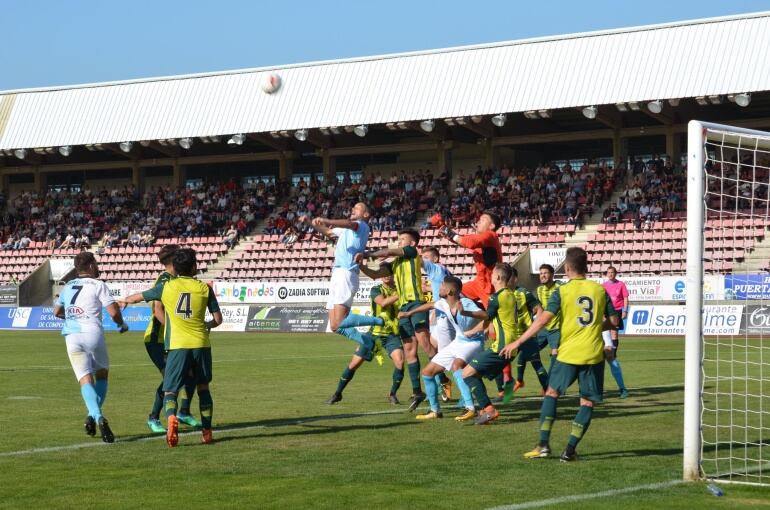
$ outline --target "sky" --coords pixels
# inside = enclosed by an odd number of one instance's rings
[[[770,0],[581,0],[542,0],[538,2],[466,0],[378,0],[285,0],[281,1],[247,0],[0,0],[3,36],[0,42],[0,90],[44,87],[271,66],[467,45],[763,11],[770,11]]]

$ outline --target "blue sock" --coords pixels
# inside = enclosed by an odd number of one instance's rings
[[[102,417],[98,401],[98,396],[94,386],[91,382],[87,384],[81,385],[81,391],[82,397],[88,410],[88,414],[97,421]]]
[[[436,382],[432,376],[423,376],[425,387],[425,391],[427,395],[430,405],[432,411],[439,412],[441,409],[438,401],[438,397],[437,386]]]
[[[442,384],[440,374],[436,374],[438,375],[434,376],[434,380],[436,383],[436,384],[440,386]]]
[[[455,381],[464,401],[466,409],[474,409],[473,400],[470,388],[464,380],[462,374],[463,369],[459,369],[455,371],[454,370],[453,374]]]
[[[340,324],[339,329],[348,328],[362,326],[371,326],[373,325],[380,326],[384,325],[384,320],[378,317],[374,317],[363,315],[349,313],[345,318]]]
[[[365,341],[363,336],[358,330],[353,327],[349,327],[345,328],[341,327],[334,331],[335,332],[367,348],[373,347]]]
[[[622,371],[619,361],[615,359],[609,362],[611,372],[620,390],[624,390],[625,388]]]
[[[103,406],[104,402],[106,398],[108,387],[108,379],[96,379],[94,385],[98,398],[98,403],[100,407]]]

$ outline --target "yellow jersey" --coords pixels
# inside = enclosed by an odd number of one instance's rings
[[[180,276],[169,280],[142,293],[142,297],[146,301],[160,300],[165,309],[165,322],[164,335],[166,350],[205,348],[210,347],[209,332],[205,325],[205,314],[207,309],[213,313],[220,311],[219,305],[213,291],[204,283],[192,277]]]
[[[163,326],[157,318],[156,319],[151,307],[150,320],[144,334],[144,343],[160,343],[163,339]],[[161,285],[170,280],[174,276],[165,270],[159,275],[154,284],[154,286]]]
[[[551,296],[563,283],[559,281],[554,281],[552,286],[549,288],[545,285],[538,286],[536,290],[537,297],[541,304],[546,305],[549,301]],[[560,329],[561,319],[559,315],[555,315],[551,321],[546,324],[545,329],[551,331]]]
[[[512,291],[516,300],[517,318],[517,328],[516,339],[527,330],[533,321],[534,308],[541,304],[527,288],[519,287]]]
[[[396,291],[399,295],[398,306],[401,307],[409,303],[417,301],[425,303],[425,298],[422,289],[422,260],[416,249],[412,246],[408,246],[403,248],[404,255],[395,258],[391,263],[392,272],[395,281]]]
[[[599,283],[581,278],[575,278],[560,286],[552,295],[545,310],[561,316],[561,342],[558,352],[557,359],[561,362],[577,365],[589,365],[604,362],[602,331],[603,320],[605,316],[609,317],[617,314],[603,286]]]
[[[487,310],[488,320],[492,322],[495,332],[495,339],[490,346],[489,349],[497,353],[505,346],[518,338],[519,334],[517,326],[518,320],[517,302],[513,291],[507,287],[496,292],[489,297]]]
[[[369,333],[374,336],[381,336],[398,335],[398,311],[397,302],[385,307],[380,306],[375,300],[378,296],[389,297],[394,296],[396,292],[395,288],[388,287],[382,283],[371,288],[370,295],[370,302],[373,317],[380,317],[384,312],[390,320],[386,320],[384,325],[371,327]]]

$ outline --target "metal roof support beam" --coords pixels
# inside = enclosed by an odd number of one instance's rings
[[[645,105],[640,108],[640,111],[646,115],[665,125],[674,125],[675,120],[671,112],[667,111],[668,107],[664,105],[661,113],[654,113]]]
[[[611,129],[618,129],[622,127],[622,118],[619,111],[614,107],[609,108],[606,106],[597,106],[597,113],[595,120]],[[576,109],[582,114],[583,108]]]
[[[257,142],[277,151],[286,151],[290,150],[290,144],[287,139],[281,138],[277,139],[267,135],[259,133],[250,133],[245,135],[249,139]]]
[[[415,151],[432,151],[437,149],[439,144],[432,142],[427,142],[423,143],[412,143],[394,144],[378,146],[347,147],[343,148],[332,148],[328,149],[330,155],[338,156],[370,154],[380,154],[395,153]]]
[[[411,129],[429,138],[438,142],[441,142],[451,137],[451,132],[443,121],[436,119],[434,122],[434,128],[432,132],[427,132],[420,127],[420,123],[416,122],[408,122],[407,126]]]
[[[461,125],[464,128],[482,137],[487,139],[495,137],[495,129],[491,126],[481,123],[476,124],[472,121],[466,123]]]
[[[168,146],[164,146],[156,141],[152,141],[146,146],[166,156],[173,158],[179,157],[181,155],[181,151],[178,147]]]

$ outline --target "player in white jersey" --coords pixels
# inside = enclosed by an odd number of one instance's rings
[[[106,284],[98,279],[100,273],[94,255],[89,252],[81,252],[74,259],[74,265],[78,276],[66,284],[57,299],[54,308],[54,314],[65,321],[62,329],[70,361],[81,388],[81,394],[88,410],[84,425],[87,435],[95,436],[97,424],[103,441],[109,443],[114,442],[114,436],[106,419],[102,414],[101,409],[107,394],[109,362],[102,321],[102,307],[106,308],[109,314],[122,333],[128,330],[118,305],[112,297]]]
[[[329,313],[329,325],[331,330],[354,341],[369,350],[373,347],[370,340],[363,336],[355,327],[362,326],[381,326],[385,323],[382,318],[351,314],[350,310],[356,293],[359,287],[359,265],[355,261],[356,255],[364,252],[368,240],[370,229],[367,221],[371,212],[366,204],[359,202],[352,207],[349,219],[334,220],[320,217],[311,220],[306,216],[302,216],[298,219],[327,237],[336,237],[335,258],[331,276],[327,306]]]
[[[421,251],[423,273],[430,281],[432,298],[434,302],[440,301],[440,288],[445,277],[451,275],[448,270],[440,261],[440,253],[436,247],[428,247]],[[455,332],[446,315],[440,310],[435,308],[431,310],[430,321],[430,339],[438,351],[447,346],[455,337]],[[436,376],[437,383],[441,385],[441,399],[446,402],[451,398],[451,380],[442,372]]]
[[[446,276],[440,288],[440,299],[436,302],[424,304],[406,312],[400,312],[400,317],[427,311],[434,308],[444,313],[455,332],[455,339],[439,351],[422,371],[423,379],[430,404],[430,410],[425,414],[416,416],[417,420],[429,420],[443,417],[438,399],[438,387],[434,378],[438,373],[448,370],[452,371],[463,399],[465,412],[454,419],[458,421],[465,421],[475,417],[475,409],[470,389],[462,376],[463,369],[475,354],[483,349],[485,333],[475,328],[486,316],[486,312],[480,309],[476,303],[462,295],[462,282],[454,276]],[[464,333],[474,331],[469,337]]]

